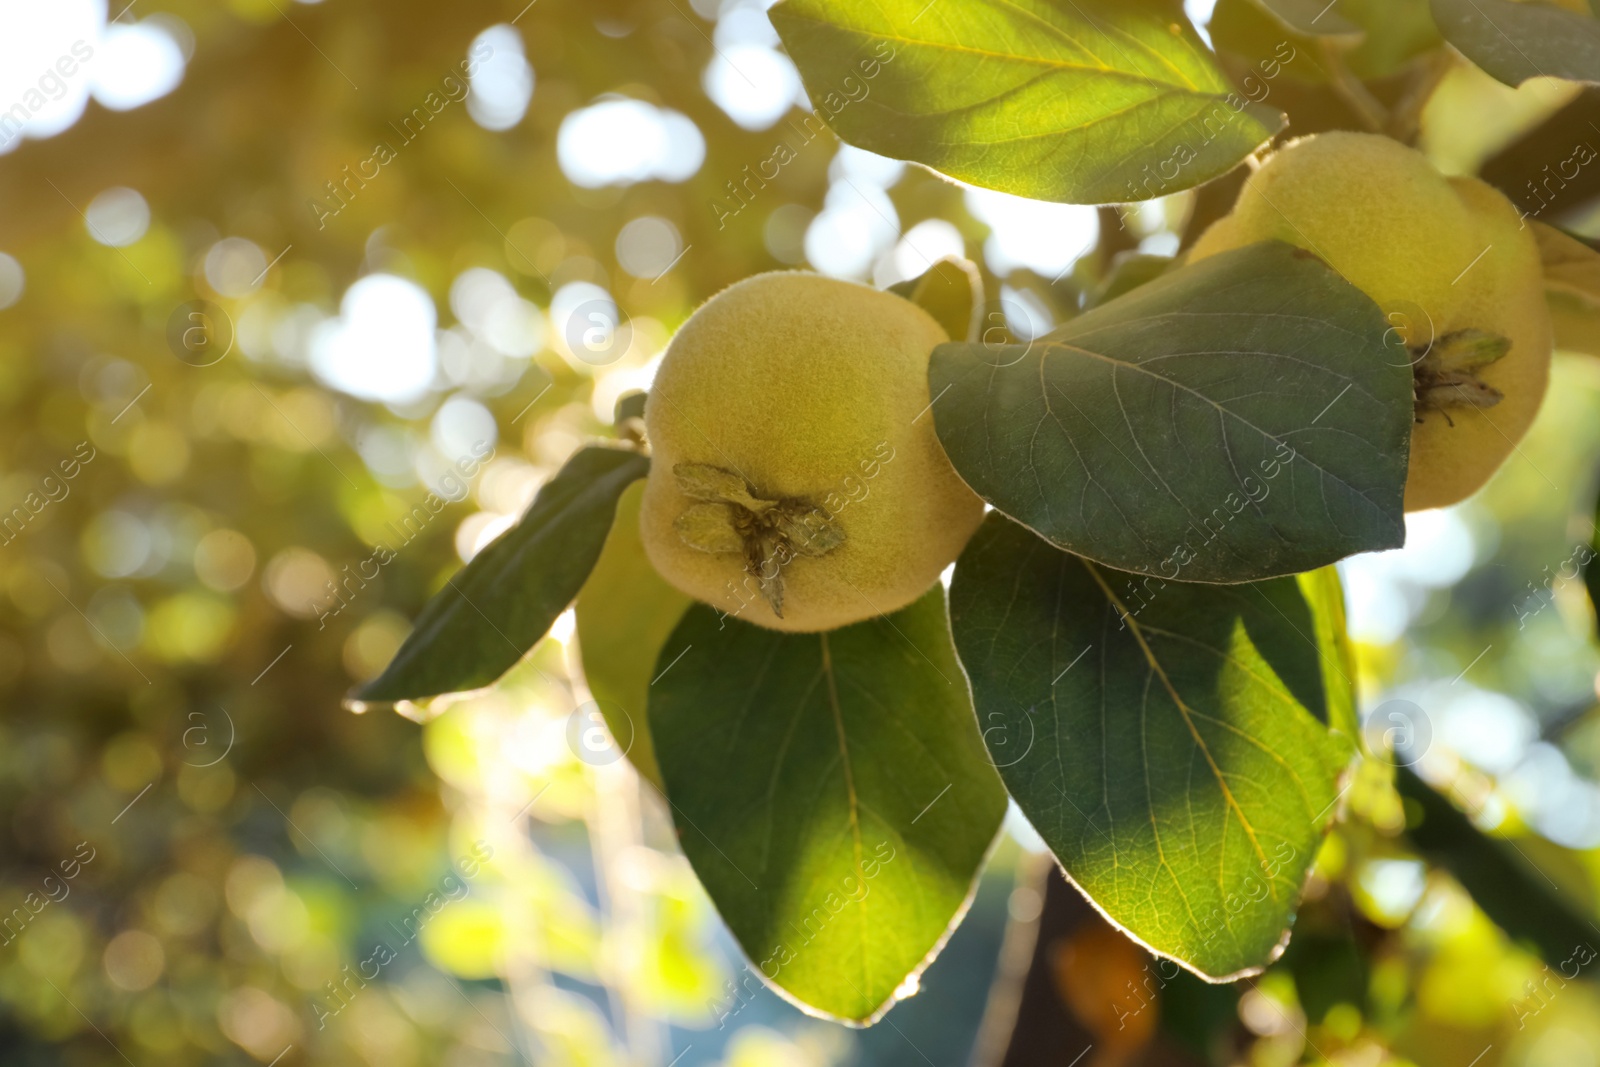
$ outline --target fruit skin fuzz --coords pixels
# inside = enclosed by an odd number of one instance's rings
[[[926,373],[932,348],[950,339],[930,314],[898,295],[806,272],[775,272],[750,277],[713,296],[684,323],[668,346],[646,403],[645,422],[653,458],[641,509],[641,533],[650,562],[667,581],[690,596],[750,623],[788,632],[821,632],[901,609],[920,597],[958,555],[983,518],[983,503],[956,474],[936,436]]]
[[[1405,509],[1413,511],[1456,504],[1481,488],[1508,457],[1532,423],[1545,394],[1554,339],[1536,240],[1506,197],[1473,177],[1443,177],[1421,153],[1375,133],[1329,132],[1291,141],[1269,157],[1245,184],[1232,213],[1213,224],[1193,247],[1191,261],[1262,240],[1278,239],[1313,252],[1378,303],[1390,322],[1393,359],[1411,362],[1417,382],[1416,420],[1411,437]]]

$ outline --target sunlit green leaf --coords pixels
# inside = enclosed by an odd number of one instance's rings
[[[1142,942],[1201,974],[1218,979],[1258,971],[1280,951],[1316,848],[1336,806],[1338,776],[1355,750],[1348,735],[1330,733],[1317,621],[1293,579],[1220,587],[1134,579],[1058,550],[1002,516],[991,513],[958,563],[951,592],[953,626],[959,653],[971,679],[984,736],[1012,795],[1073,879],[1102,910]]]
[[[1225,173],[1283,126],[1281,114],[1236,95],[1187,21],[1140,0],[1085,0],[1067,5],[1038,0],[881,0],[784,0],[769,12],[822,118],[853,145],[893,157],[919,162],[964,182],[1038,199],[1082,203],[1127,202],[1171,194]]]
[[[818,1012],[849,1021],[870,1021],[885,1011],[906,979],[926,966],[963,913],[1006,806],[1004,791],[980,740],[964,674],[952,646],[942,587],[900,612],[823,634],[783,634],[724,617],[706,606],[692,606],[660,655],[659,678],[651,688],[649,716],[665,787],[685,853],[752,965],[786,995]]]
[[[1359,727],[1356,706],[1355,680],[1358,675],[1353,646],[1348,631],[1343,589],[1337,570],[1332,566],[1296,575],[1296,581],[1311,611],[1315,627],[1314,641],[1318,649],[1327,707],[1326,721],[1330,729],[1353,739],[1357,736]]]
[[[621,492],[648,472],[649,459],[634,451],[590,446],[579,451],[541,491],[517,524],[476,555],[423,609],[412,633],[380,676],[357,691],[354,699],[364,703],[421,699],[445,693],[473,690],[493,683],[541,638],[582,587],[603,547]]]
[[[929,372],[938,434],[959,474],[987,501],[1059,546],[1120,569],[1207,582],[1247,581],[1313,569],[1353,553],[1397,546],[1403,542],[1402,499],[1412,418],[1412,373],[1406,353],[1385,347],[1385,321],[1375,303],[1307,252],[1269,241],[1175,270],[1024,345],[944,344],[935,349]]]

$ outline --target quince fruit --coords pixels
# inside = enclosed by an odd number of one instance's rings
[[[661,576],[684,593],[749,622],[791,633],[825,631],[901,609],[921,596],[957,556],[983,517],[983,503],[954,471],[936,436],[926,373],[932,348],[949,339],[935,318],[902,296],[806,272],[774,272],[746,278],[709,299],[679,328],[663,357],[644,412],[653,461],[642,500],[641,528],[646,554]]]
[[[1416,380],[1414,423],[1404,506],[1410,511],[1451,505],[1475,493],[1503,463],[1533,422],[1546,390],[1553,338],[1536,239],[1504,195],[1471,177],[1443,177],[1420,153],[1384,136],[1332,131],[1292,141],[1268,158],[1246,183],[1231,214],[1215,222],[1192,248],[1191,261],[1263,240],[1278,239],[1313,252],[1378,304],[1389,318],[1395,358],[1411,362]]]

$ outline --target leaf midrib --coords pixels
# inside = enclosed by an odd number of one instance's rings
[[[840,752],[842,773],[846,790],[854,863],[858,884],[865,885],[866,881],[862,857],[863,843],[860,822],[860,800],[855,786],[846,730],[844,725],[835,671],[833,666],[827,631],[819,634],[821,653],[821,671],[826,680],[829,705],[836,732]],[[864,989],[873,988],[870,979],[867,923],[864,915],[854,925],[858,932],[858,952],[861,968],[861,977]]]
[[[1141,626],[1104,580],[1093,563],[1084,558],[1083,566],[1125,623],[1141,650],[1150,668],[1168,693],[1214,777],[1227,805],[1239,821],[1259,861],[1264,865],[1268,862],[1256,835],[1255,829],[1228,785],[1208,746],[1199,732],[1191,716],[1191,711],[1146,640]],[[1274,901],[1278,898],[1276,883],[1268,879],[1268,890]]]
[[[805,14],[790,12],[789,18],[834,30],[840,30],[866,38],[914,48],[920,48],[1045,68],[1051,70],[1099,75],[1167,91],[1181,91],[1208,99],[1223,100],[1226,94],[1201,89],[1183,75],[1183,85],[1112,67],[1074,63],[1042,56],[1032,56],[935,41],[915,39],[896,34],[853,26],[844,26]]]

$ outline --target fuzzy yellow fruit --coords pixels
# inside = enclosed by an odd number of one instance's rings
[[[1379,305],[1394,326],[1395,357],[1413,362],[1417,383],[1417,420],[1412,434],[1405,508],[1412,511],[1454,504],[1477,491],[1502,464],[1533,421],[1546,390],[1554,334],[1543,293],[1539,253],[1532,233],[1503,195],[1475,179],[1442,177],[1421,154],[1383,136],[1335,131],[1293,141],[1272,155],[1246,183],[1232,213],[1215,223],[1193,247],[1191,261],[1262,240],[1279,239],[1314,252]]]
[[[949,338],[931,315],[901,296],[804,272],[777,272],[747,278],[711,298],[676,332],[659,367],[644,413],[653,459],[642,502],[641,529],[647,555],[660,574],[680,590],[727,613],[769,628],[795,632],[824,631],[903,608],[921,596],[956,557],[983,517],[982,503],[954,471],[935,434],[926,375],[931,349]]]

